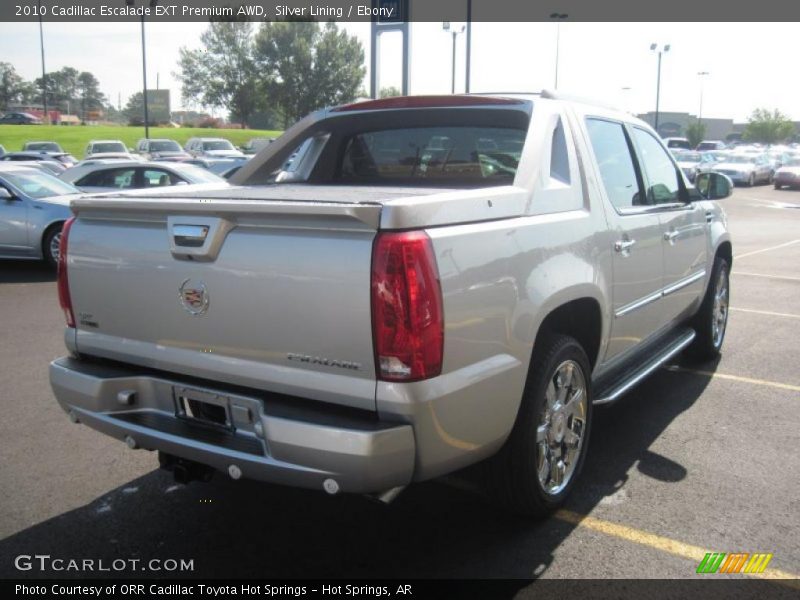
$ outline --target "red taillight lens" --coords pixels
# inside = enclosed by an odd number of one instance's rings
[[[68,327],[75,328],[75,323],[68,283],[67,266],[68,236],[75,217],[70,217],[64,224],[62,228],[57,265],[57,286],[60,306],[64,313]]]
[[[441,288],[431,240],[423,230],[394,233],[380,233],[374,242],[372,266],[372,316],[377,375],[379,379],[389,381],[413,381],[435,377],[441,373],[443,350],[443,316]]]

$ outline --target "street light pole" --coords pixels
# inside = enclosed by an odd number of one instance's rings
[[[661,68],[662,53],[667,53],[670,49],[670,44],[664,45],[662,50],[658,45],[654,43],[650,46],[650,51],[656,51],[658,55],[657,78],[656,103],[655,118],[655,124],[654,128],[658,134],[659,116],[660,90]]]
[[[466,36],[466,47],[465,51],[466,55],[465,60],[465,93],[470,93],[470,85],[471,53],[472,31],[472,0],[467,0],[467,13]]]
[[[147,93],[146,57],[145,24],[144,11],[141,16],[141,34],[142,56],[143,90],[144,125],[145,127],[145,138],[149,140],[149,117]],[[159,0],[150,0],[149,3],[150,8],[154,8],[157,4]],[[131,6],[135,5],[135,0],[126,0],[126,5]]]
[[[558,88],[559,63],[560,53],[560,21],[567,18],[569,14],[557,13],[551,13],[549,18],[556,20],[557,29],[556,32],[556,44],[555,61],[554,90]]]
[[[700,100],[698,116],[698,122],[702,122],[703,97],[704,85],[704,81],[705,77],[709,75],[710,73],[706,71],[702,71],[697,73],[700,78]]]
[[[452,28],[450,22],[443,22],[443,30],[452,34],[452,63],[451,86],[451,94],[455,94],[455,84],[456,62],[456,47],[457,35],[464,32],[466,28],[463,24],[460,29]]]
[[[45,123],[50,125],[50,122],[47,105],[47,81],[45,65],[45,58],[43,36],[43,28],[42,17],[41,0],[37,0],[37,9],[39,21],[40,40],[42,75],[42,93],[44,116]]]

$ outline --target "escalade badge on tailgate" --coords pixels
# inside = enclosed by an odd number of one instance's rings
[[[194,282],[189,278],[183,281],[179,289],[179,296],[183,307],[191,314],[197,316],[204,314],[207,311],[209,303],[209,295],[204,282],[200,281]]]

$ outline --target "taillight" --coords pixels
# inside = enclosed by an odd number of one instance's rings
[[[379,379],[389,381],[413,381],[435,377],[441,373],[443,350],[443,316],[441,288],[431,240],[424,231],[379,233],[373,245],[372,273],[372,321],[377,375]]]
[[[57,286],[60,306],[64,313],[68,327],[75,328],[75,323],[68,283],[67,266],[68,236],[75,217],[70,217],[64,224],[61,231],[61,235],[57,265]]]

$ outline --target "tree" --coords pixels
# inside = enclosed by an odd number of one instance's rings
[[[705,139],[706,127],[703,123],[698,120],[690,124],[686,129],[686,136],[691,147],[694,148]]]
[[[206,31],[201,35],[202,49],[192,50],[180,48],[180,72],[176,74],[181,82],[184,100],[196,102],[204,106],[228,108],[246,127],[258,103],[256,66],[253,57],[252,23],[244,21],[212,21]]]
[[[77,82],[77,90],[79,95],[80,101],[82,120],[86,121],[86,115],[87,111],[103,107],[105,100],[105,96],[99,90],[99,82],[93,74],[89,72],[82,72],[78,75]]]
[[[13,104],[23,102],[26,91],[26,86],[29,86],[10,63],[4,62],[0,62],[0,107],[7,108]]]
[[[130,96],[122,113],[130,125],[135,125],[140,126],[144,124],[144,113],[143,92],[137,92]]]
[[[782,141],[794,135],[795,131],[795,126],[789,118],[778,110],[771,111],[762,108],[754,110],[744,131],[743,138],[748,141],[758,142],[767,144],[771,144]]]
[[[397,97],[402,95],[401,91],[397,87],[393,86],[392,86],[382,88],[381,89],[379,94],[380,98],[384,98]]]
[[[286,125],[315,110],[334,104],[350,102],[357,97],[365,73],[363,48],[357,38],[338,28],[335,23],[329,22],[322,28],[315,22],[284,21],[263,23],[256,36],[254,55],[260,78],[260,88],[267,99],[281,111]]]

